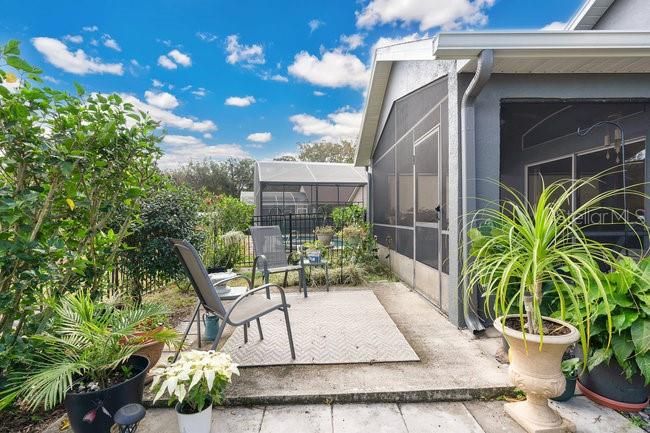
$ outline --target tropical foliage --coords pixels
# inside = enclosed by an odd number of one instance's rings
[[[0,51],[0,77],[1,81],[17,80],[21,85],[10,91],[0,84],[0,229],[0,340],[6,349],[15,345],[19,336],[36,330],[42,320],[46,299],[71,291],[86,289],[94,294],[102,293],[107,283],[106,274],[111,270],[128,234],[139,214],[144,191],[158,184],[161,179],[155,163],[160,154],[157,144],[160,139],[155,133],[156,123],[116,95],[86,94],[79,85],[75,96],[46,87],[35,86],[40,71],[21,60],[18,41],[9,41]]]
[[[237,367],[232,361],[229,355],[221,352],[194,350],[182,353],[179,359],[172,365],[153,369],[154,378],[152,384],[152,388],[156,394],[154,398],[154,403],[167,393],[169,397],[169,405],[180,403],[180,413],[198,413],[210,404],[220,405],[223,401],[225,390],[231,380],[233,374],[239,374]]]
[[[565,319],[568,311],[572,313],[573,322],[580,332],[582,346],[586,358],[594,315],[602,314],[602,326],[606,341],[604,347],[608,347],[613,332],[613,318],[607,284],[601,277],[601,267],[616,267],[622,253],[612,246],[603,244],[589,238],[585,233],[589,226],[580,224],[590,212],[601,211],[611,213],[617,220],[626,221],[620,210],[601,206],[606,200],[621,194],[620,190],[599,191],[595,186],[600,180],[596,177],[573,181],[560,181],[544,186],[536,203],[529,203],[516,192],[502,185],[511,198],[496,207],[490,207],[479,210],[474,217],[474,224],[486,223],[482,231],[477,228],[469,230],[472,260],[463,268],[469,292],[480,285],[484,298],[494,302],[485,302],[486,312],[494,318],[516,313],[522,331],[542,335],[543,344],[544,327],[541,313],[545,286],[556,301],[558,317]],[[587,199],[572,211],[566,211],[566,204],[583,189],[588,189],[590,194],[584,194]],[[627,194],[639,194],[629,189]]]
[[[331,214],[333,222],[336,228],[341,229],[348,225],[356,224],[360,224],[365,221],[365,217],[366,209],[358,205],[354,204],[348,206],[335,208]]]
[[[128,359],[140,349],[141,345],[129,339],[140,325],[168,313],[163,307],[151,304],[119,308],[115,305],[94,301],[88,291],[65,295],[53,308],[53,316],[46,331],[30,337],[38,350],[25,359],[10,372],[6,388],[0,394],[0,409],[9,405],[18,397],[32,410],[40,406],[50,409],[62,402],[67,392],[71,390],[83,390],[104,389],[109,385],[111,375],[123,367]],[[152,338],[167,343],[174,341],[176,336],[167,331],[160,335],[152,335]]]
[[[598,297],[593,295],[599,289],[592,280],[587,289],[592,293],[590,309],[591,313],[590,332],[591,347],[587,366],[590,370],[602,363],[609,363],[613,357],[621,367],[629,380],[634,374],[640,374],[645,378],[646,384],[650,384],[650,257],[637,262],[628,257],[620,259],[612,271],[600,276],[605,289],[607,302],[597,302]],[[569,310],[568,319],[574,322],[585,316],[586,306],[580,306],[579,310]],[[611,316],[611,345],[608,325],[608,315]]]

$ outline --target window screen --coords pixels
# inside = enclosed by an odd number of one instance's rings
[[[395,161],[393,149],[374,166],[373,173],[373,215],[375,223],[391,224],[395,224],[395,205],[396,201],[395,192],[395,170],[394,165]]]

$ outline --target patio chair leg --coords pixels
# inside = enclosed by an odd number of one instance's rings
[[[176,362],[182,349],[184,343],[190,331],[194,321],[199,311],[201,305],[200,301],[198,301],[196,306],[194,312],[187,328],[180,342],[177,350],[173,359],[172,363]]]
[[[264,274],[264,284],[269,284],[269,274],[270,273],[266,272]],[[270,299],[270,290],[267,286],[266,291],[266,295],[267,299]]]
[[[291,329],[289,317],[288,310],[287,306],[286,306],[282,308],[282,309],[284,313],[285,320],[290,348],[291,354],[292,359],[295,360],[296,358],[294,346]]]
[[[287,287],[288,277],[288,271],[285,271],[284,275],[284,279],[283,286],[285,288]]]
[[[307,289],[306,277],[304,269],[301,269],[299,272],[300,275],[299,276],[303,293],[305,298],[308,296]]]
[[[262,340],[264,339],[262,330],[261,323],[259,318],[257,318],[256,321],[258,329],[260,340]]]
[[[245,323],[244,326],[244,343],[246,344],[248,341],[248,323]]]

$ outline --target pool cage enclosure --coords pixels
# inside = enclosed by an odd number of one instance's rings
[[[329,215],[334,208],[356,204],[366,207],[366,197],[367,174],[364,168],[356,167],[350,164],[276,161],[258,161],[255,166],[254,195],[256,216],[283,215],[306,215],[310,214]]]

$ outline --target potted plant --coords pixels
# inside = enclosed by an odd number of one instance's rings
[[[206,252],[204,256],[204,261],[208,264],[207,269],[209,273],[224,272],[234,268],[241,260],[242,254],[241,244],[246,237],[241,231],[230,231],[217,238],[212,246]]]
[[[561,369],[566,381],[565,391],[559,396],[551,398],[555,401],[562,402],[567,401],[572,398],[575,392],[576,383],[579,371],[582,369],[582,361],[578,358],[572,358],[561,361]]]
[[[648,405],[648,390],[647,386],[650,382],[650,258],[644,258],[638,263],[626,256],[618,261],[613,270],[603,276],[608,302],[608,311],[596,304],[591,305],[590,345],[588,355],[587,370],[580,375],[578,386],[582,393],[595,402],[620,411],[640,411]],[[608,322],[607,311],[611,316],[612,335],[608,331]]]
[[[153,317],[144,321],[135,328],[135,332],[130,336],[122,340],[124,344],[136,345],[140,347],[134,354],[146,357],[149,361],[145,383],[151,382],[152,377],[148,372],[160,361],[165,344],[174,343],[176,342],[178,335],[175,329],[167,326],[166,314]]]
[[[303,250],[306,257],[310,263],[320,263],[322,256],[326,253],[327,247],[319,240],[308,242],[303,243]]]
[[[0,410],[19,398],[31,411],[42,406],[47,410],[64,403],[72,430],[76,433],[109,433],[113,424],[113,416],[118,409],[129,403],[141,403],[145,377],[149,363],[148,359],[135,353],[142,347],[138,344],[124,344],[124,339],[132,336],[138,326],[147,320],[160,315],[162,311],[160,307],[152,305],[118,307],[94,301],[89,293],[81,292],[64,296],[53,308],[53,316],[45,332],[31,337],[39,348],[39,353],[14,370],[9,372],[6,388],[0,393]]]
[[[221,352],[192,350],[194,351],[184,352],[176,362],[168,366],[155,369],[152,390],[157,393],[154,398],[154,403],[167,393],[169,405],[175,404],[178,420],[180,433],[209,433],[211,428],[213,406],[222,404],[226,387],[230,383],[233,374],[239,374],[237,367],[232,361],[229,355]]]
[[[320,226],[315,228],[314,233],[319,241],[326,246],[330,245],[333,236],[335,232],[333,226]]]
[[[580,340],[584,351],[588,351],[589,321],[591,310],[580,306],[602,303],[606,315],[611,319],[605,285],[600,279],[600,266],[613,266],[620,254],[609,247],[587,237],[579,223],[593,210],[610,211],[619,216],[617,210],[604,208],[598,204],[622,192],[614,190],[594,194],[593,184],[599,181],[598,177],[573,181],[559,181],[543,187],[536,203],[530,203],[517,192],[502,184],[508,198],[497,205],[480,209],[474,217],[474,224],[490,220],[491,227],[487,235],[474,227],[468,233],[471,243],[471,260],[464,265],[463,272],[467,285],[465,306],[474,288],[482,287],[486,312],[494,319],[494,327],[505,336],[509,344],[510,365],[509,374],[512,382],[526,393],[526,401],[505,404],[506,412],[528,431],[560,431],[576,428],[548,406],[547,399],[561,395],[565,389],[566,382],[561,370],[561,360],[568,346]],[[544,290],[554,294],[561,307],[559,317],[553,318],[542,315],[542,307],[545,303]],[[588,199],[568,213],[565,206],[582,188],[589,189]],[[585,315],[573,325],[564,320],[568,309]],[[611,326],[607,326],[605,332],[611,333]]]
[[[364,225],[355,223],[347,226],[343,228],[341,232],[341,236],[345,244],[346,244],[352,248],[358,247],[362,242],[368,232],[368,228]]]

